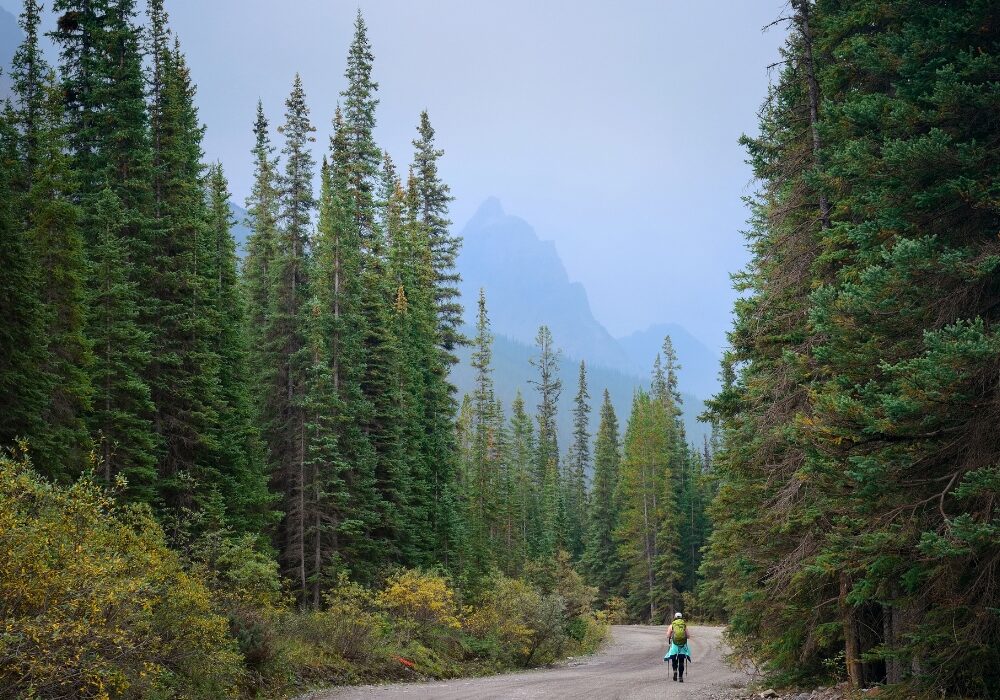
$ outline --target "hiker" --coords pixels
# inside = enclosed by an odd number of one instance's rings
[[[668,634],[669,649],[663,661],[671,660],[674,681],[684,682],[685,660],[691,662],[690,649],[688,645],[689,636],[686,630],[686,623],[681,612],[677,612],[671,625]]]

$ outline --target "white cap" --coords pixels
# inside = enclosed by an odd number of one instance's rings
[[[675,619],[678,619],[683,617],[682,613],[681,612],[677,612],[676,614],[675,612]]]

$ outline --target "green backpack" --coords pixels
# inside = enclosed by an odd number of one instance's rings
[[[672,622],[673,636],[673,641],[677,646],[681,646],[685,645],[687,641],[686,632],[686,622],[682,619],[677,619]]]

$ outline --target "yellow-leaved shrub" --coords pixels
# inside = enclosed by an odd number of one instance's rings
[[[466,620],[466,630],[477,637],[487,640],[493,644],[497,654],[508,664],[519,663],[530,656],[538,634],[538,623],[542,606],[542,596],[538,590],[523,580],[509,578],[501,574],[494,574],[478,606],[473,609]]]
[[[446,578],[439,574],[412,569],[407,569],[392,575],[388,579],[385,586],[377,595],[377,603],[381,608],[397,618],[410,621],[423,628],[439,625],[456,629],[461,627],[454,592]]]
[[[21,452],[0,454],[0,687],[11,697],[110,698],[159,697],[216,698],[234,695],[240,679],[241,660],[228,633],[226,619],[214,613],[209,592],[202,582],[184,571],[177,556],[165,546],[162,530],[145,509],[118,506],[107,492],[87,477],[68,487],[49,484],[32,471],[26,457]]]

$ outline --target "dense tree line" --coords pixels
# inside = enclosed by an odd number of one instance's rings
[[[311,154],[314,132],[302,82],[297,76],[286,104],[278,155],[262,105],[254,122],[254,187],[247,203],[252,234],[242,264],[236,253],[226,178],[220,165],[204,163],[194,85],[161,0],[152,0],[142,22],[133,0],[55,1],[56,27],[50,34],[61,52],[58,71],[47,65],[39,46],[42,5],[28,0],[20,19],[26,38],[13,63],[14,96],[0,118],[3,309],[0,442],[24,441],[42,475],[66,482],[91,469],[110,486],[123,477],[123,498],[152,506],[175,547],[185,547],[212,528],[232,533],[270,533],[282,567],[300,601],[318,605],[321,591],[343,571],[367,581],[384,565],[447,565],[457,557],[460,530],[455,481],[454,389],[448,382],[461,317],[454,267],[459,241],[449,234],[449,190],[438,174],[434,130],[426,113],[420,115],[409,174],[403,179],[373,139],[378,84],[372,79],[372,50],[360,14],[348,55],[343,105],[333,116],[329,148],[318,167]]]
[[[589,416],[592,410],[585,362],[580,364],[574,398],[572,443],[560,459],[555,424],[556,402],[562,389],[554,338],[545,325],[537,333],[536,377],[529,381],[539,399],[533,419],[529,414],[523,396],[518,392],[509,419],[495,396],[492,377],[492,341],[485,293],[480,291],[473,363],[476,373],[475,390],[463,401],[458,430],[462,469],[459,490],[464,508],[466,570],[475,578],[497,567],[509,575],[520,575],[538,562],[566,556],[597,590],[599,599],[623,598],[631,619],[660,622],[669,614],[695,603],[701,552],[710,530],[705,509],[714,488],[710,473],[710,446],[702,453],[688,444],[681,417],[677,359],[669,337],[654,365],[650,389],[637,391],[623,437],[607,389],[603,395],[598,432],[592,444]]]
[[[765,668],[789,681],[843,672],[855,686],[878,682],[905,683],[910,691],[996,697],[1000,689],[1000,619],[997,614],[1000,537],[996,425],[998,345],[998,138],[996,78],[1000,69],[1000,34],[995,3],[857,2],[794,0],[781,74],[762,110],[759,137],[744,139],[761,189],[753,202],[752,263],[739,280],[745,296],[737,305],[727,386],[713,403],[725,444],[714,465],[721,487],[712,509],[717,524],[703,570],[717,585],[704,588],[730,611],[734,639]]]

